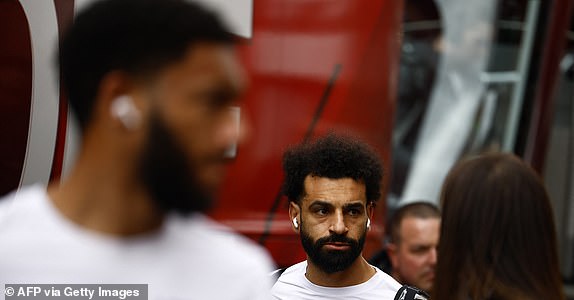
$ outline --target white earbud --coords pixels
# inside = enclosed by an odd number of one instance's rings
[[[141,121],[141,116],[139,110],[135,106],[133,102],[131,97],[127,95],[123,95],[116,98],[112,101],[110,109],[112,115],[116,118],[123,124],[125,128],[131,130],[136,129],[139,125]]]
[[[366,225],[367,229],[370,229],[371,223],[370,218],[368,218],[367,221]]]
[[[295,229],[298,229],[299,225],[297,219],[298,218],[293,218],[293,219],[292,221]]]

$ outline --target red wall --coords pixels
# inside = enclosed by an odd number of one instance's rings
[[[32,84],[32,56],[30,34],[26,17],[24,12],[18,1],[0,1],[0,50],[0,152],[0,195],[6,194],[18,186],[24,163],[31,104]]]
[[[390,166],[391,131],[393,120],[400,39],[399,32],[403,1],[391,0],[255,0],[253,4],[253,32],[251,38],[244,41],[239,50],[251,81],[251,87],[245,97],[240,116],[250,119],[251,139],[239,147],[237,157],[232,163],[216,209],[211,215],[266,246],[281,267],[304,260],[304,253],[288,219],[286,199],[278,197],[282,179],[281,156],[287,146],[332,129],[344,130],[361,136],[379,151],[386,164]],[[28,136],[32,87],[32,59],[30,39],[26,17],[18,0],[0,1],[0,105],[0,193],[5,193],[18,187],[23,165]],[[59,119],[57,139],[51,165],[51,179],[57,178],[61,172],[65,140],[67,106],[64,97],[60,96]],[[367,243],[366,257],[381,245],[384,204],[383,198],[378,207]],[[73,0],[54,0],[60,33],[73,13]]]
[[[390,168],[391,131],[393,119],[400,40],[399,31],[402,9],[402,1],[378,0],[315,1],[303,0],[254,1],[253,35],[239,50],[251,78],[251,88],[245,98],[242,117],[247,114],[251,122],[251,139],[239,148],[238,156],[232,165],[216,210],[213,216],[265,245],[280,266],[290,265],[305,258],[297,235],[292,231],[288,217],[286,199],[281,198],[276,202],[282,179],[281,156],[287,146],[302,141],[310,130],[314,136],[332,129],[343,130],[358,134],[379,150],[381,156]],[[374,230],[369,234],[366,257],[381,245],[384,204],[383,198],[378,206]],[[327,92],[330,80],[333,87]],[[325,106],[321,111],[322,98]],[[317,120],[313,127],[314,116]]]

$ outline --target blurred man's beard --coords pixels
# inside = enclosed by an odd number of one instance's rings
[[[343,235],[338,235],[334,234],[330,236],[321,238],[314,242],[312,237],[305,231],[303,220],[301,220],[300,231],[301,229],[301,241],[304,249],[312,262],[324,272],[329,274],[345,270],[352,265],[362,252],[366,236],[366,229],[365,231],[358,240],[351,239]],[[326,250],[322,248],[328,242],[340,242],[349,244],[350,248],[347,250]]]
[[[171,134],[157,114],[155,114],[151,117],[149,133],[143,154],[140,163],[140,174],[143,181],[156,205],[165,212],[175,212],[185,215],[194,212],[203,212],[209,209],[212,204],[212,199],[200,185],[195,177],[193,167],[188,160],[181,147]]]

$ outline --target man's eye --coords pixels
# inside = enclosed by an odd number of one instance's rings
[[[428,251],[428,248],[426,247],[417,247],[412,250],[413,253],[418,254],[423,254]]]
[[[221,107],[225,107],[232,103],[234,99],[233,95],[227,92],[216,89],[211,90],[202,91],[199,95],[199,99],[202,99],[203,105],[210,109],[217,109]]]
[[[348,211],[349,215],[354,216],[356,216],[361,215],[361,211],[358,209],[351,209]]]
[[[328,209],[324,208],[319,208],[321,209],[317,209],[316,212],[319,215],[327,215],[328,213]]]

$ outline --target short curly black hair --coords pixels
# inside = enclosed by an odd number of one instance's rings
[[[366,187],[366,194],[367,202],[375,202],[381,197],[381,183],[383,175],[383,167],[382,162],[376,152],[367,144],[350,136],[333,133],[330,133],[311,142],[300,144],[288,149],[283,155],[283,168],[285,175],[283,186],[283,193],[291,201],[299,204],[304,195],[304,180],[309,175],[333,179],[348,178],[363,182]]]
[[[216,14],[193,2],[181,0],[106,0],[95,2],[78,14],[69,30],[64,34],[59,53],[59,59],[63,82],[72,108],[82,130],[86,128],[90,121],[101,82],[108,73],[120,71],[136,79],[152,79],[166,68],[182,60],[191,47],[201,42],[212,42],[231,46],[236,42],[235,38]]]

